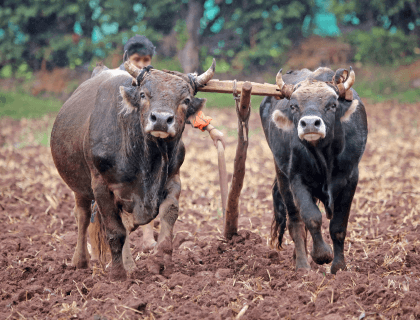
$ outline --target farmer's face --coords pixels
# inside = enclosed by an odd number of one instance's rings
[[[140,68],[140,69],[150,65],[152,59],[150,55],[140,55],[137,53],[135,53],[129,57],[129,59],[136,67]]]

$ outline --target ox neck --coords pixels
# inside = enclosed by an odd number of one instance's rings
[[[122,160],[127,164],[127,169],[133,172],[137,172],[138,190],[140,196],[144,201],[153,203],[162,196],[163,191],[168,178],[170,164],[173,160],[172,154],[177,145],[177,141],[168,141],[158,138],[152,138],[144,134],[141,124],[137,117],[125,117],[120,119],[120,127],[122,130],[122,146],[124,155]]]
[[[143,163],[140,166],[139,175],[140,189],[141,187],[140,196],[143,198],[145,205],[150,204],[152,211],[157,210],[164,192],[164,190],[169,174],[169,164],[171,159],[169,157],[169,144],[161,139],[157,139],[157,141],[148,141],[144,143],[145,149],[145,155]]]
[[[334,202],[333,200],[332,187],[332,173],[334,161],[334,157],[331,143],[323,147],[319,147],[308,144],[307,149],[313,158],[314,159],[317,170],[323,178],[321,194],[322,194],[322,200],[328,213],[332,215]]]

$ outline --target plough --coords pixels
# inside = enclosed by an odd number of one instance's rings
[[[233,94],[236,104],[236,111],[238,118],[238,141],[234,163],[234,169],[231,184],[228,192],[227,173],[223,145],[219,140],[217,144],[219,173],[222,206],[223,210],[223,232],[225,238],[231,239],[233,235],[237,234],[239,210],[239,199],[243,185],[248,144],[248,125],[250,114],[250,101],[251,95],[268,96],[273,96],[280,100],[282,96],[279,86],[266,83],[263,84],[245,81],[222,81],[214,79],[209,81],[205,86],[198,88],[198,91],[207,92],[228,93]]]

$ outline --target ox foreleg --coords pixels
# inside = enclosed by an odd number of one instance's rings
[[[105,184],[100,181],[94,181],[93,188],[95,199],[99,208],[99,212],[104,216],[102,220],[106,231],[106,236],[112,256],[112,263],[110,269],[110,279],[114,281],[123,280],[127,279],[127,274],[124,268],[122,253],[126,237],[126,229],[123,223],[117,207],[115,204],[113,195]]]
[[[291,183],[291,187],[295,203],[296,203],[306,227],[309,230],[313,240],[313,248],[311,252],[311,256],[315,263],[319,264],[330,263],[333,257],[331,247],[327,244],[326,244],[322,236],[321,230],[322,220],[322,215],[319,209],[316,205],[312,196],[307,187],[303,184],[299,175],[296,175]]]
[[[91,200],[75,193],[74,192],[75,199],[75,203],[74,212],[78,228],[78,232],[76,248],[72,260],[72,264],[78,268],[88,268],[90,259],[87,247],[87,230],[90,222],[91,212]]]
[[[338,270],[345,270],[346,266],[344,254],[344,243],[346,235],[349,216],[352,202],[356,189],[358,181],[358,172],[357,169],[350,179],[348,184],[341,190],[334,202],[334,211],[332,219],[330,222],[330,235],[333,242],[334,258],[331,268],[331,273],[335,275]]]
[[[126,230],[126,237],[123,248],[122,253],[123,262],[125,270],[130,274],[136,269],[136,265],[132,255],[131,253],[130,246],[129,235],[132,230],[134,230],[133,217],[133,215],[128,213],[122,210],[121,217],[124,226]]]
[[[159,208],[159,215],[161,222],[161,228],[155,248],[149,258],[148,264],[148,268],[150,272],[157,274],[165,267],[168,267],[172,262],[172,250],[173,228],[178,216],[179,206],[178,202],[181,190],[181,181],[178,173],[166,184],[167,197],[161,204]]]
[[[295,245],[294,254],[294,258],[296,266],[296,270],[301,269],[310,269],[310,266],[308,262],[306,242],[306,232],[304,223],[294,202],[293,195],[291,192],[288,178],[278,169],[276,167],[277,175],[277,183],[279,191],[278,196],[273,190],[273,199],[275,210],[279,210],[282,202],[286,206],[288,217],[288,225],[289,233]],[[281,198],[277,197],[281,195]]]
[[[151,221],[149,224],[142,226],[143,236],[143,241],[142,248],[143,252],[148,252],[155,247],[157,243],[154,238],[154,232],[153,228],[154,224],[154,221]]]

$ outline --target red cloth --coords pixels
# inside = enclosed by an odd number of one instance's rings
[[[205,131],[204,128],[209,125],[212,119],[211,117],[207,116],[201,111],[199,111],[196,116],[194,120],[190,120],[194,128],[198,128],[202,131]]]

